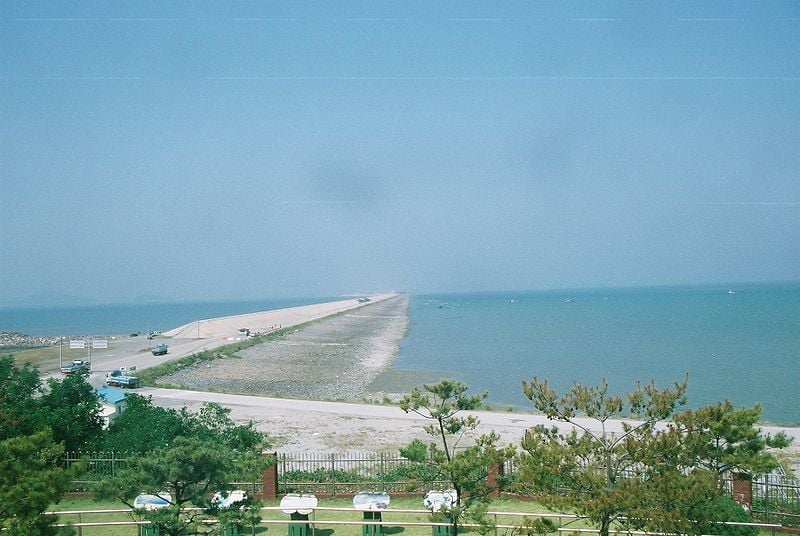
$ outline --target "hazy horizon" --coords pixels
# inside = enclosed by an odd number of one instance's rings
[[[482,294],[508,294],[510,298],[517,294],[556,294],[571,297],[587,293],[648,291],[655,290],[732,290],[736,292],[744,292],[755,287],[788,286],[800,285],[800,280],[777,280],[771,281],[700,282],[688,284],[655,285],[641,286],[613,286],[558,288],[496,289],[443,291],[438,290],[410,292],[399,289],[376,290],[371,292],[357,292],[334,295],[293,295],[247,296],[242,298],[197,300],[165,300],[155,297],[140,297],[127,301],[119,301],[115,302],[95,300],[61,294],[52,295],[49,301],[47,295],[43,294],[18,302],[0,304],[0,309],[29,309],[117,306],[161,305],[180,304],[186,305],[199,304],[220,304],[253,303],[275,301],[308,301],[312,303],[383,294],[393,292],[399,294],[421,297],[436,296]]]
[[[800,4],[791,0],[558,2],[414,1],[162,2],[13,0],[0,4],[0,246],[0,307],[60,303],[107,303],[227,301],[399,291],[413,293],[707,285],[800,280]]]

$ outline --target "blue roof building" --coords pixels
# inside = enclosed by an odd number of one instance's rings
[[[100,414],[104,422],[103,428],[107,429],[113,421],[117,415],[124,411],[126,394],[121,388],[104,386],[94,389],[101,403],[101,409]]]

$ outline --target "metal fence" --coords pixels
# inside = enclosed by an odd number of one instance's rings
[[[432,474],[420,475],[421,466],[403,457],[397,452],[350,452],[346,453],[281,453],[277,454],[278,488],[279,493],[305,492],[329,495],[351,495],[360,491],[385,491],[393,493],[419,491],[416,487],[417,482],[424,481],[427,489],[448,487],[446,482],[436,480]],[[759,521],[800,527],[800,479],[784,474],[768,474],[754,477],[752,481],[753,502],[752,513]],[[116,475],[120,468],[124,467],[132,453],[106,452],[70,453],[64,454],[64,467],[80,464],[79,476],[74,482],[73,491],[88,491],[93,483],[105,477]],[[262,482],[238,482],[237,487],[256,493],[261,491]],[[513,461],[508,461],[504,468],[506,476],[511,476],[512,488],[504,491],[517,491],[512,487],[516,468]]]
[[[63,455],[63,467],[77,469],[76,477],[72,482],[70,492],[89,492],[97,482],[104,478],[116,476],[121,468],[125,467],[131,457],[138,453],[105,451],[94,451],[90,452],[68,452]],[[230,482],[237,489],[241,489],[253,494],[261,493],[263,489],[263,481],[255,482]]]
[[[63,457],[63,467],[77,469],[76,478],[73,482],[71,491],[90,491],[93,484],[103,478],[116,476],[118,472],[127,462],[129,458],[136,454],[127,452],[118,452],[93,451],[89,452],[66,452]]]
[[[765,522],[776,523],[792,527],[800,527],[800,479],[780,473],[773,473],[754,477],[752,481],[752,501],[753,505],[752,512],[755,518]]]
[[[362,491],[410,492],[416,490],[416,484],[424,467],[403,457],[397,452],[351,452],[347,453],[280,453],[277,457],[278,481],[279,492],[310,492],[335,496],[342,494],[349,495]],[[425,478],[426,486],[445,487],[445,483],[431,478]]]
[[[395,492],[414,491],[416,478],[413,470],[421,467],[403,457],[397,452],[350,452],[346,453],[279,453],[276,458],[280,493],[297,492],[309,492],[334,496],[368,490]],[[89,491],[94,483],[106,477],[115,476],[136,453],[96,452],[69,452],[63,456],[64,467],[78,467],[78,474],[73,482],[73,491]],[[262,482],[239,482],[238,488],[253,492],[261,492]],[[435,486],[437,482],[427,477],[426,482]],[[445,487],[442,481],[440,487]]]
[[[396,452],[351,452],[347,453],[279,453],[277,457],[279,475],[283,475],[298,471],[303,472],[309,472],[326,471],[330,472],[339,471],[355,474],[365,477],[377,477],[388,474],[393,470],[399,467],[408,467],[411,462]]]

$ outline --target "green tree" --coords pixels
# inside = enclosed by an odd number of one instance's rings
[[[459,519],[467,516],[487,527],[488,523],[484,516],[489,494],[494,490],[487,481],[489,468],[498,465],[513,456],[513,447],[498,448],[499,437],[494,433],[480,435],[469,445],[461,446],[461,441],[475,433],[480,421],[473,415],[464,415],[463,411],[478,410],[487,396],[486,392],[476,395],[467,395],[468,386],[458,381],[444,380],[436,384],[423,385],[423,389],[416,388],[399,402],[403,411],[417,414],[432,422],[424,426],[425,431],[439,440],[440,444],[432,441],[425,450],[421,442],[415,441],[401,451],[404,456],[428,468],[427,475],[430,480],[447,480],[457,493],[457,501],[448,514],[453,524],[453,534],[457,532]]]
[[[58,520],[54,517],[42,515],[50,504],[58,502],[68,488],[71,478],[70,473],[58,467],[58,461],[63,452],[63,447],[53,441],[49,431],[42,431],[35,434],[16,437],[0,441],[0,530],[6,536],[48,536],[58,534],[71,534],[70,529],[60,530],[52,525]]]
[[[266,435],[256,430],[251,420],[241,425],[237,425],[230,417],[231,410],[216,403],[209,402],[204,404],[198,412],[194,414],[184,413],[189,435],[217,440],[230,449],[241,451],[247,451],[263,446],[267,440]]]
[[[112,451],[144,453],[157,449],[169,447],[177,437],[188,436],[220,441],[225,447],[240,450],[250,450],[265,446],[266,436],[254,428],[252,421],[238,426],[230,417],[230,409],[215,403],[205,403],[196,414],[184,408],[179,411],[169,408],[162,408],[152,404],[152,398],[129,393],[126,398],[126,409],[113,421],[104,438],[104,448]]]
[[[752,521],[750,515],[728,495],[723,477],[731,473],[755,474],[765,472],[777,467],[777,461],[768,449],[787,447],[791,441],[783,432],[773,436],[763,434],[757,425],[761,407],[737,408],[728,400],[716,404],[676,413],[668,427],[660,432],[652,449],[654,456],[647,462],[656,469],[648,484],[655,491],[649,495],[651,503],[643,505],[642,511],[631,516],[637,528],[692,534],[748,534],[758,532],[750,528],[722,525],[720,521]]]
[[[728,525],[722,525],[722,521],[745,522],[752,522],[751,516],[726,493],[715,494],[718,490],[716,476],[710,471],[703,469],[692,471],[687,473],[670,467],[653,472],[641,486],[644,491],[640,496],[627,498],[630,508],[627,528],[675,534],[716,534],[732,536],[755,536],[758,532],[758,528]]]
[[[195,533],[202,528],[201,519],[213,511],[210,499],[214,492],[230,490],[230,483],[235,478],[248,477],[254,479],[258,477],[268,464],[275,461],[260,457],[260,453],[235,451],[227,448],[217,439],[190,437],[177,437],[171,446],[137,456],[130,460],[117,476],[102,481],[96,490],[99,497],[114,497],[132,507],[136,496],[144,491],[155,494],[170,494],[169,506],[159,510],[141,511],[142,516],[168,536],[178,536]],[[203,509],[198,511],[183,511],[189,505]],[[247,467],[252,474],[242,475],[242,467]]]
[[[68,452],[88,450],[97,446],[103,432],[100,410],[100,402],[94,389],[88,382],[85,374],[73,374],[60,379],[48,379],[46,391],[38,402],[37,416],[41,425],[51,428],[55,441],[63,443]]]
[[[652,456],[653,438],[657,436],[656,423],[672,416],[677,407],[685,403],[687,380],[675,384],[674,388],[659,390],[654,383],[639,386],[624,396],[610,395],[605,379],[598,387],[587,387],[576,382],[569,393],[559,397],[549,384],[534,377],[530,383],[523,381],[523,392],[536,408],[550,419],[570,424],[572,430],[568,433],[540,425],[528,431],[523,441],[523,452],[520,457],[520,484],[539,496],[550,507],[573,510],[598,524],[602,536],[607,536],[612,523],[632,512],[645,493],[646,472],[650,467],[643,462]],[[611,421],[625,418],[617,431],[611,429]]]
[[[145,453],[157,449],[168,447],[176,438],[189,433],[188,418],[186,412],[180,412],[170,408],[163,408],[153,405],[152,398],[130,393],[126,395],[126,406],[124,411],[116,417],[105,434],[103,447],[107,450],[121,452]]]
[[[274,461],[261,456],[262,449],[268,445],[266,435],[254,429],[252,423],[237,425],[229,416],[230,410],[214,403],[205,404],[197,414],[184,409],[177,411],[154,407],[150,398],[130,396],[128,409],[116,420],[109,431],[114,440],[106,444],[121,446],[123,450],[139,450],[140,454],[128,459],[126,465],[117,475],[103,480],[96,489],[97,496],[117,498],[132,507],[135,497],[141,493],[170,494],[170,506],[159,510],[140,512],[147,519],[163,533],[174,536],[192,533],[202,528],[201,520],[208,514],[221,515],[222,521],[239,525],[251,524],[256,506],[249,501],[244,510],[219,511],[209,502],[213,493],[231,491],[230,482],[257,480],[270,462]],[[146,436],[146,442],[139,439],[126,443],[121,439],[124,434],[140,431]],[[203,509],[191,512],[181,511],[189,505]]]
[[[787,443],[786,436],[764,437],[755,426],[759,411],[736,409],[728,402],[696,410],[675,412],[685,402],[686,380],[661,391],[652,383],[640,386],[623,396],[610,395],[605,380],[596,388],[575,383],[569,393],[559,397],[547,382],[533,378],[530,383],[523,382],[523,392],[546,417],[571,425],[569,432],[538,426],[526,433],[520,458],[520,484],[539,496],[549,506],[573,511],[586,516],[599,525],[601,534],[607,535],[612,523],[616,521],[626,527],[687,534],[720,533],[724,529],[718,522],[747,516],[742,509],[724,498],[719,476],[724,470],[733,468],[765,470],[776,462],[765,449],[770,446],[782,446]],[[618,429],[612,430],[611,419],[619,421]]]
[[[19,366],[15,365],[13,355],[0,356],[0,440],[8,439],[16,436],[32,434],[38,429],[35,417],[37,403],[36,398],[40,392],[41,385],[38,368],[26,362]]]
[[[753,474],[768,472],[778,466],[777,459],[766,449],[771,448],[786,448],[792,441],[782,432],[774,436],[764,434],[757,426],[762,409],[758,404],[751,408],[736,408],[728,399],[718,403],[693,410],[687,410],[675,416],[674,423],[684,440],[685,444],[683,464],[688,468],[701,467],[712,472],[717,478],[718,486],[722,487],[722,476],[726,471]]]

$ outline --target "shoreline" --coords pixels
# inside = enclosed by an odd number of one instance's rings
[[[245,355],[217,361],[207,368],[195,367],[180,374],[208,379],[226,374],[219,365],[248,369],[241,364],[251,358],[263,368],[272,370],[276,376],[289,375],[276,391],[261,388],[248,391],[234,388],[221,389],[207,383],[191,385],[189,390],[156,387],[147,391],[158,405],[179,408],[184,405],[196,411],[204,401],[217,401],[232,410],[231,417],[241,422],[250,420],[275,441],[274,447],[285,452],[322,452],[396,449],[418,439],[428,442],[432,439],[423,430],[424,421],[403,411],[392,403],[404,388],[396,382],[396,391],[373,388],[391,386],[381,379],[393,378],[391,365],[399,351],[399,344],[407,330],[410,296],[402,295],[395,299],[327,317],[289,334],[284,340],[270,342],[238,352]],[[519,445],[527,429],[538,424],[563,426],[534,412],[486,409],[473,412],[481,421],[479,433],[494,431],[508,444]],[[800,471],[800,428],[761,423],[760,427],[767,433],[786,432],[794,442],[786,451],[787,462]],[[359,345],[362,353],[346,367],[347,351],[355,351]],[[377,320],[388,321],[390,327],[375,333]],[[395,322],[399,317],[396,302],[401,302],[402,322]],[[367,352],[365,341],[372,341],[373,347]],[[320,367],[329,367],[326,375]]]
[[[156,405],[177,409],[184,407],[196,412],[205,402],[216,402],[231,409],[231,418],[238,422],[250,421],[273,440],[272,450],[289,453],[318,453],[395,450],[410,443],[414,438],[429,443],[433,438],[422,429],[429,422],[413,412],[406,414],[396,405],[293,399],[154,388],[143,388],[143,395],[152,397]],[[501,437],[501,444],[520,445],[526,430],[536,425],[555,426],[565,431],[570,430],[569,425],[549,420],[541,414],[479,410],[465,413],[478,417],[480,424],[476,434],[495,432]],[[773,434],[781,430],[794,439],[793,443],[784,451],[789,459],[788,463],[800,471],[800,428],[761,426],[763,432]],[[608,431],[621,431],[621,420],[608,421]],[[578,418],[581,423],[595,429],[598,423],[585,418]]]
[[[253,380],[257,387],[251,392],[234,388],[222,389],[212,386],[191,387],[194,391],[145,387],[134,393],[153,396],[154,404],[167,407],[198,409],[203,402],[216,401],[232,410],[231,417],[240,422],[250,420],[275,439],[277,448],[308,452],[398,448],[414,439],[431,440],[422,430],[422,423],[389,404],[398,391],[403,391],[407,383],[397,379],[407,373],[415,386],[436,381],[410,371],[391,369],[408,326],[410,296],[391,294],[373,298],[366,304],[351,300],[301,307],[308,316],[303,318],[295,308],[236,315],[203,321],[214,336],[210,338],[158,339],[170,344],[170,354],[156,359],[145,347],[150,341],[125,337],[107,351],[99,351],[93,355],[93,381],[103,383],[104,371],[141,362],[141,369],[200,351],[235,343],[244,320],[263,321],[282,314],[283,329],[303,324],[303,328],[291,331],[282,340],[264,343],[283,355],[283,360],[262,361],[246,379]],[[534,423],[549,423],[544,417],[523,410],[505,411],[496,409],[477,412],[482,420],[481,431],[495,430],[506,440],[518,444],[524,431]],[[194,367],[205,377],[220,376],[219,363],[239,367],[245,359],[237,356]],[[800,428],[760,423],[765,432],[784,430],[794,438],[794,443],[788,450],[795,461],[800,450]],[[278,396],[263,387],[269,383],[263,376],[281,377],[286,373],[288,380]],[[178,328],[197,330],[198,320]],[[213,323],[222,320],[228,335]],[[310,360],[301,367],[298,360],[304,356]],[[333,304],[338,310],[324,316]],[[382,310],[391,305],[395,310]]]

